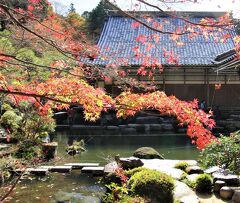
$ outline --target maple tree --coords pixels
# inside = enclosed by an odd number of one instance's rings
[[[134,86],[148,91],[145,85],[137,81],[127,77],[125,72],[120,69],[117,62],[110,65],[104,68],[89,63],[97,57],[112,57],[110,56],[102,56],[97,47],[89,43],[85,35],[80,30],[75,28],[79,25],[78,17],[68,16],[72,24],[67,23],[65,19],[53,12],[49,3],[48,12],[47,16],[43,18],[39,14],[42,9],[41,0],[28,0],[28,5],[26,9],[12,7],[11,5],[4,3],[0,3],[0,14],[5,23],[1,33],[3,37],[0,48],[0,93],[6,95],[13,103],[16,107],[21,101],[26,100],[32,103],[36,108],[39,115],[51,115],[53,109],[63,109],[67,108],[72,104],[82,105],[84,110],[85,119],[93,121],[99,118],[102,111],[106,111],[111,108],[117,110],[117,117],[123,117],[132,116],[138,111],[146,109],[155,109],[162,113],[175,116],[180,125],[188,125],[187,134],[200,149],[204,148],[208,144],[216,139],[210,131],[215,124],[208,114],[198,109],[197,100],[190,102],[182,101],[173,96],[168,96],[163,92],[157,91],[153,92],[154,87],[150,87],[150,93],[135,94],[127,91],[114,98],[110,97],[104,90],[92,87],[88,82],[96,79],[115,80],[123,87],[127,84],[127,88]],[[199,23],[189,22],[187,18],[172,14],[172,18],[180,18],[189,23],[189,26],[182,28],[177,28],[172,31],[163,31],[160,25],[152,19],[147,16],[144,21],[132,13],[123,11],[112,2],[107,1],[111,6],[136,21],[133,25],[133,29],[139,26],[145,26],[160,33],[172,35],[172,40],[176,41],[176,44],[180,45],[179,36],[188,33],[190,37],[194,37],[200,34],[205,36],[214,35],[214,30],[225,29],[234,25],[234,23],[230,15],[226,15],[215,21],[208,19],[204,19]],[[156,59],[152,59],[155,63],[149,64],[149,56],[142,56],[138,47],[134,48],[136,57],[143,57],[143,63],[138,70],[138,74],[151,76],[153,71],[146,71],[146,67],[159,70],[160,73],[163,69],[162,64]],[[160,41],[159,35],[152,35],[151,39],[146,36],[138,36],[135,40],[146,45],[146,49],[150,51],[154,44]],[[168,50],[165,50],[164,55],[170,63],[177,64],[178,58],[175,54]],[[222,37],[215,36],[217,40],[225,40],[231,36],[225,35]],[[236,48],[239,48],[239,37],[235,36]],[[148,5],[148,1],[140,0],[137,1]],[[156,8],[159,12],[163,12],[160,8]]]

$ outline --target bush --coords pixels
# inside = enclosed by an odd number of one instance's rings
[[[196,191],[201,192],[211,192],[213,182],[212,177],[208,174],[201,174],[196,178],[195,187]]]
[[[103,202],[106,203],[120,202],[120,201],[128,196],[129,191],[126,187],[119,185],[115,183],[110,183],[112,184],[106,185],[107,189],[109,192],[106,193],[102,199]]]
[[[168,175],[158,171],[147,169],[141,171],[134,174],[129,180],[129,185],[132,192],[136,195],[137,195],[151,199],[151,202],[154,202],[169,203],[173,202],[173,198],[174,182],[173,178],[169,176]]]
[[[230,170],[238,174],[240,173],[240,134],[238,130],[237,132],[233,133],[228,137],[224,136],[222,136],[217,140],[219,141],[214,142],[206,147],[201,153],[200,155],[199,162],[202,166],[202,167],[207,168],[213,166],[218,166],[229,169]]]
[[[177,163],[174,167],[181,170],[185,171],[186,169],[189,165],[188,163],[184,161],[181,161]]]

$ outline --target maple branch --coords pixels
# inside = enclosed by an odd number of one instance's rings
[[[45,99],[59,103],[67,104],[71,105],[69,104],[74,104],[71,102],[67,102],[63,100],[50,97],[47,95],[42,95],[33,93],[29,93],[17,91],[13,91],[4,89],[0,89],[0,93],[7,94],[17,95],[30,97],[35,98],[41,98]]]
[[[163,13],[173,18],[179,19],[184,21],[190,24],[199,26],[208,27],[214,27],[221,28],[227,26],[234,25],[233,23],[229,24],[224,24],[216,25],[221,22],[216,22],[213,24],[212,24],[196,23],[189,20],[185,18],[180,16],[174,15],[168,12],[166,12],[163,10],[158,6],[145,1],[146,0],[136,0],[144,4],[156,9],[162,13]]]
[[[50,70],[56,70],[56,71],[68,73],[68,74],[73,76],[82,78],[81,76],[71,73],[69,70],[61,69],[55,67],[45,66],[47,65],[42,65],[38,64],[23,60],[19,59],[15,56],[7,54],[1,53],[0,52],[0,56],[8,57],[20,62],[24,64],[19,64],[11,62],[7,60],[0,59],[0,61],[13,65],[27,67],[29,66],[25,65],[26,64],[39,67],[42,68]]]
[[[27,31],[35,36],[36,36],[45,42],[49,45],[53,47],[58,51],[65,56],[74,60],[76,60],[76,59],[68,55],[68,54],[72,54],[72,53],[62,50],[62,49],[55,45],[53,41],[44,37],[28,28],[28,27],[25,26],[9,12],[9,8],[3,4],[0,4],[0,8],[2,8],[16,24],[20,27]]]
[[[188,32],[190,31],[185,32],[175,33],[176,32],[165,31],[155,28],[151,26],[143,21],[132,15],[124,11],[120,8],[114,4],[109,1],[110,0],[104,0],[108,3],[115,9],[117,10],[123,15],[130,18],[144,26],[149,29],[153,31],[159,32],[159,33],[163,34],[178,35],[184,35],[189,34],[194,32]]]

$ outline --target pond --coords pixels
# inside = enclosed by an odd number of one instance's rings
[[[169,159],[196,159],[198,155],[198,152],[194,146],[190,144],[190,139],[185,136],[187,135],[179,134],[144,135],[114,136],[83,136],[86,141],[86,147],[87,151],[74,157],[65,154],[65,150],[67,143],[71,143],[75,139],[81,139],[80,135],[72,135],[67,132],[58,132],[54,140],[59,143],[58,152],[58,159],[50,164],[59,164],[77,162],[97,162],[103,165],[108,161],[113,159],[113,158],[117,153],[122,157],[127,156],[131,156],[136,149],[143,146],[149,146],[154,148],[166,158]],[[62,174],[52,173],[43,178],[35,178],[21,181],[14,192],[13,198],[8,202],[33,203],[47,203],[64,202],[89,203],[100,202],[100,198],[106,189],[99,183],[99,179],[91,177],[74,170],[69,174]]]

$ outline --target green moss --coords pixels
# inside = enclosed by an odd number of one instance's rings
[[[177,163],[174,167],[181,170],[185,171],[186,169],[189,165],[188,163],[184,161],[181,161]]]
[[[211,192],[213,182],[212,177],[208,174],[201,174],[196,178],[195,187],[196,191],[201,192]]]
[[[169,176],[168,175],[158,171],[147,169],[141,171],[134,174],[129,180],[129,185],[132,192],[136,195],[149,198],[152,202],[157,201],[155,202],[167,203],[171,203],[173,202],[173,198],[174,182],[173,178]]]
[[[138,167],[130,170],[125,171],[125,175],[129,178],[132,176],[136,173],[140,172],[144,170],[149,170],[146,168],[142,167]]]

